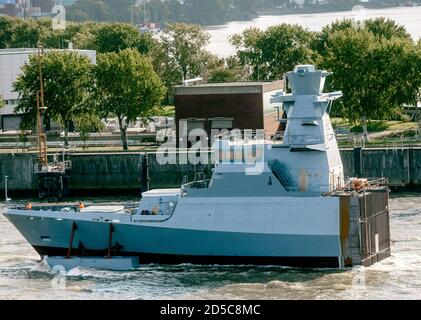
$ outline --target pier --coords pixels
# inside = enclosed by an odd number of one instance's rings
[[[149,189],[178,187],[187,175],[189,180],[193,180],[197,172],[203,172],[205,176],[210,176],[212,164],[194,164],[160,165],[157,161],[156,153],[137,153],[74,153],[69,155],[72,165],[72,169],[69,173],[69,186],[70,196],[131,193],[136,194]],[[387,178],[392,190],[401,190],[421,187],[421,148],[371,148],[341,149],[341,155],[344,167],[345,176],[352,177],[360,177]],[[0,154],[0,191],[4,193],[5,181],[5,176],[8,176],[8,188],[10,196],[29,196],[38,192],[38,180],[34,168],[37,161],[37,154],[15,153],[13,154]]]

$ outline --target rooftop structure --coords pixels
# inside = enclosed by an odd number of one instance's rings
[[[272,82],[247,82],[225,83],[215,83],[186,86],[177,86],[175,93],[175,100],[177,135],[180,139],[184,131],[189,132],[194,129],[202,129],[207,133],[207,137],[190,137],[194,141],[201,140],[203,144],[209,146],[212,144],[213,132],[217,130],[248,129],[256,130],[259,129],[265,129],[268,134],[274,134],[279,129],[278,114],[274,106],[270,101],[272,96],[283,90],[284,81],[274,81]],[[178,139],[179,146],[183,145],[187,147],[191,146],[191,141],[184,141],[181,145]]]

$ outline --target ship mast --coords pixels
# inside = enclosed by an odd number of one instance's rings
[[[44,103],[44,97],[42,69],[42,59],[43,49],[44,48],[40,47],[38,52],[39,64],[38,63],[39,72],[40,90],[36,93],[37,103],[37,138],[39,151],[38,162],[41,166],[48,166],[47,154],[47,150],[46,135],[43,129],[42,119],[41,117],[42,113],[46,110]]]
[[[143,8],[144,22],[145,27],[148,23],[146,16],[146,0],[144,0]]]

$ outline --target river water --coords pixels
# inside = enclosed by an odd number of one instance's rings
[[[225,25],[209,27],[205,29],[212,35],[207,50],[222,57],[226,57],[235,54],[235,50],[229,43],[229,37],[235,34],[240,33],[246,29],[252,27],[257,27],[263,30],[271,26],[282,23],[299,24],[313,31],[320,31],[324,26],[329,24],[338,19],[349,18],[353,18],[359,21],[379,17],[384,17],[395,20],[399,24],[403,25],[416,41],[421,38],[421,6],[417,7],[405,7],[369,10],[369,9],[339,12],[332,12],[320,14],[304,14],[264,16],[259,17],[251,21],[237,21],[229,23]]]
[[[113,272],[79,268],[71,271],[63,277],[57,275],[39,261],[39,256],[2,214],[0,218],[0,299],[185,299],[421,299],[421,197],[415,194],[400,194],[391,198],[391,230],[394,243],[391,257],[369,268],[349,269],[341,270],[288,268],[275,266],[204,266],[182,265],[171,266],[147,265],[131,272]],[[94,203],[123,204],[133,206],[138,200],[131,198],[98,198],[86,200],[87,204]],[[5,207],[4,203],[0,203],[0,211]]]

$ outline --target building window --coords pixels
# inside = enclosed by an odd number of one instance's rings
[[[233,123],[232,119],[215,119],[211,120],[212,123],[211,128],[214,129],[223,129],[232,130],[233,128]]]

